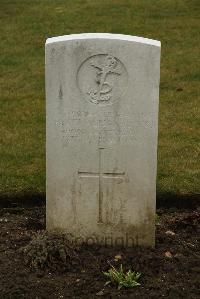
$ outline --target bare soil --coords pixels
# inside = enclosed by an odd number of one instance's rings
[[[88,298],[172,298],[200,298],[200,242],[200,208],[159,208],[157,212],[158,216],[156,234],[156,249],[134,248],[130,249],[116,248],[89,247],[85,245],[73,248],[64,241],[55,236],[47,236],[47,240],[43,242],[45,234],[45,206],[10,206],[0,208],[0,298]],[[118,268],[121,262],[126,270],[131,269],[143,273],[140,280],[141,286],[130,289],[117,290],[116,286],[105,286],[106,281],[102,271],[107,271],[111,264]],[[48,251],[49,256],[41,257],[41,248]],[[116,255],[120,255],[122,259],[115,260]],[[43,245],[37,244],[38,236]]]

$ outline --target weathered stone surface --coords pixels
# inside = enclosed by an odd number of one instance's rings
[[[137,245],[154,246],[156,183],[159,82],[160,56],[160,42],[138,37],[110,34],[80,34],[51,38],[46,41],[46,79],[47,125],[47,229],[71,233],[77,241],[107,245],[119,245],[130,246]]]

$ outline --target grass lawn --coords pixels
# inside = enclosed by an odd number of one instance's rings
[[[105,32],[135,35],[160,40],[162,45],[159,129],[158,165],[158,177],[157,184],[158,194],[190,194],[199,192],[199,173],[200,163],[198,159],[199,134],[200,124],[198,117],[200,105],[199,91],[200,67],[199,55],[200,27],[200,4],[199,0],[84,0],[0,0],[0,28],[1,33],[0,50],[0,84],[1,88],[0,109],[0,134],[1,138],[0,147],[0,170],[1,174],[0,185],[0,196],[13,196],[23,193],[36,193],[41,194],[45,192],[45,104],[44,81],[44,48],[45,40],[49,37],[74,33],[93,32]]]

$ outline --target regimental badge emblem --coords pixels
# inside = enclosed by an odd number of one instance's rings
[[[117,58],[111,55],[107,54],[101,54],[90,57],[84,61],[78,69],[77,78],[79,88],[86,99],[91,103],[101,106],[103,106],[114,103],[115,100],[119,99],[125,90],[126,90],[128,77],[126,68],[121,61]]]

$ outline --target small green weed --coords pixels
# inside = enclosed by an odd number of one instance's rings
[[[135,272],[134,270],[134,272],[130,270],[126,272],[125,273],[122,265],[121,263],[119,270],[118,270],[113,266],[111,264],[111,268],[107,271],[109,272],[103,272],[104,275],[109,279],[106,283],[106,285],[110,284],[110,283],[119,285],[118,286],[118,290],[119,290],[123,287],[126,288],[130,288],[135,287],[141,285],[138,282],[139,277],[140,279],[141,273]]]
[[[156,212],[155,217],[155,224],[158,225],[160,221],[160,217]]]

